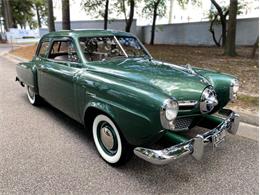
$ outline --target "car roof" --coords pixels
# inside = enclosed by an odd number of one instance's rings
[[[48,38],[60,36],[80,37],[84,37],[103,36],[134,36],[130,33],[124,32],[123,31],[109,30],[91,29],[82,29],[78,30],[63,30],[55,32],[51,32],[47,34],[44,35],[43,38]]]

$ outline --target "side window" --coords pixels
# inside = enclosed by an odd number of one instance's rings
[[[38,53],[38,56],[43,57],[45,57],[47,51],[49,46],[49,41],[44,41],[46,42],[42,42]]]
[[[51,51],[48,57],[49,59],[53,59],[59,61],[80,62],[77,54],[76,49],[72,41],[70,40],[63,40],[61,41],[54,41],[53,43],[50,51]]]

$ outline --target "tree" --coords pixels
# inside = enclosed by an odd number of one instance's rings
[[[106,31],[108,22],[109,8],[109,0],[83,0],[82,5],[84,9],[87,13],[88,14],[94,14],[96,18],[97,17],[102,16],[104,19],[104,28]]]
[[[62,29],[65,30],[69,30],[71,29],[70,24],[70,5],[69,0],[62,0]]]
[[[212,5],[213,5],[211,9],[210,8],[209,16],[210,22],[211,20],[209,31],[211,32],[213,39],[214,43],[219,47],[224,47],[226,42],[227,32],[227,18],[229,14],[229,5],[221,5],[215,0],[211,0]],[[218,24],[219,22],[221,25],[221,34],[218,40],[216,37],[215,30],[214,28],[214,24]],[[239,4],[238,2],[237,11],[237,15],[241,14],[242,13],[242,9],[246,7],[246,5],[242,0]]]
[[[47,2],[48,14],[48,26],[49,32],[55,31],[54,19],[53,10],[53,4],[52,0],[47,0],[46,4]]]
[[[15,26],[13,19],[13,14],[10,2],[9,0],[2,0],[2,6],[3,14],[4,22],[5,30],[8,31],[9,31],[10,28],[14,28]]]
[[[154,43],[155,34],[156,20],[158,16],[162,16],[165,15],[166,9],[166,1],[164,0],[144,0],[145,2],[145,7],[143,8],[143,12],[148,15],[152,15],[153,19],[152,21],[151,34],[150,44],[153,45]]]
[[[238,1],[236,0],[230,0],[229,14],[228,29],[227,34],[227,38],[225,46],[225,50],[224,51],[225,55],[231,56],[235,56],[236,54],[235,48],[236,36],[236,25],[237,19],[236,21],[237,13]]]
[[[12,11],[14,27],[17,28],[18,24],[20,27],[25,29],[27,25],[31,28],[35,28],[36,27],[36,23],[33,17],[34,17],[33,4],[31,0],[23,0],[23,3],[20,2],[20,0],[11,0],[10,3]]]
[[[229,13],[229,9],[226,7],[221,7],[215,0],[211,0],[211,1],[214,6],[216,10],[215,12],[211,10],[210,17],[214,17],[212,21],[211,20],[210,31],[212,33],[213,39],[216,45],[220,47],[221,45],[224,46],[226,41],[226,33],[227,21],[227,17]],[[214,22],[218,19],[218,16],[222,27],[222,33],[220,38],[218,42],[216,39],[215,34],[213,26]],[[222,44],[220,44],[221,38],[222,40]]]
[[[47,20],[46,22],[47,16],[47,10],[45,2],[45,0],[32,0],[33,4],[33,9],[35,10],[37,18],[38,27],[40,28],[42,27],[42,23],[43,23],[47,24]]]
[[[135,7],[135,3],[139,0],[118,0],[114,5],[117,9],[120,15],[120,13],[123,13],[124,14],[125,22],[126,23],[125,30],[126,32],[130,32],[132,24],[134,17]],[[127,11],[126,7],[129,6],[129,13],[128,18],[126,13]]]

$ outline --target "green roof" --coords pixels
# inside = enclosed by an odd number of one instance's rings
[[[89,29],[82,29],[78,30],[64,30],[55,32],[51,32],[43,36],[46,38],[46,37],[63,36],[79,37],[88,36],[134,36],[130,33],[124,32],[123,31],[109,30],[90,29]]]

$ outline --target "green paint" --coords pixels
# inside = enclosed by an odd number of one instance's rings
[[[227,104],[229,100],[229,86],[234,77],[221,73],[195,68],[195,74],[180,66],[161,62],[153,59],[137,58],[126,58],[94,62],[86,61],[80,48],[78,38],[85,36],[134,36],[128,33],[114,31],[92,30],[86,30],[74,31],[68,31],[54,32],[43,36],[42,40],[72,39],[76,47],[81,63],[75,63],[69,62],[63,63],[51,60],[45,58],[35,57],[31,62],[18,64],[16,68],[18,78],[24,83],[34,87],[34,91],[55,107],[81,123],[84,123],[85,114],[89,108],[96,108],[104,112],[114,120],[120,129],[125,138],[130,144],[137,145],[151,144],[159,139],[163,136],[160,120],[160,109],[165,99],[173,97],[179,100],[195,100],[199,102],[202,91],[209,85],[213,85],[217,93],[220,104],[216,109],[217,110],[221,108]],[[193,110],[180,110],[178,116],[201,116],[198,104]],[[175,133],[170,133],[165,133],[174,140],[179,142],[186,139]]]

